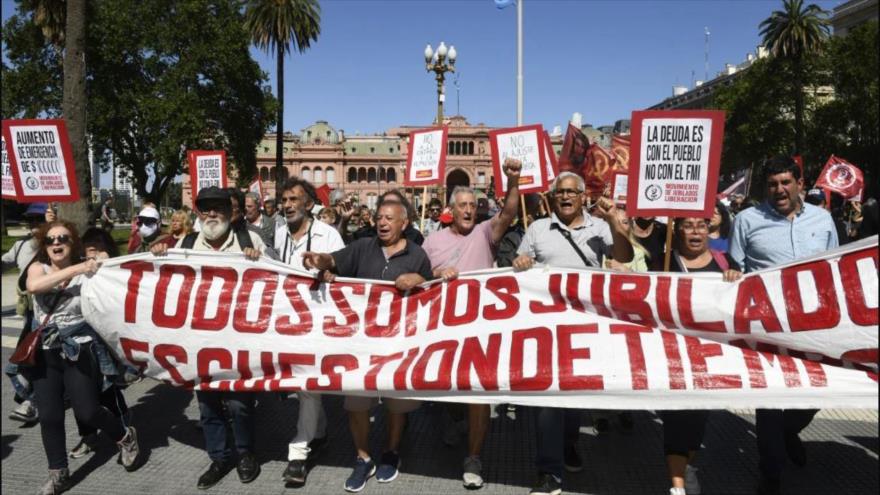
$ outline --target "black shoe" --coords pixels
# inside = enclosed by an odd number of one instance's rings
[[[781,495],[781,484],[779,479],[769,478],[762,475],[760,480],[756,491],[757,495]]]
[[[804,445],[797,433],[785,434],[785,445],[787,454],[790,460],[797,466],[802,467],[806,465],[807,461],[806,450]]]
[[[206,471],[198,478],[198,489],[207,489],[217,484],[233,467],[230,462],[213,461],[207,471]]]
[[[570,443],[564,447],[564,467],[566,471],[573,473],[583,471],[583,461],[576,448],[576,444]]]
[[[260,465],[253,453],[247,452],[241,455],[236,468],[239,478],[242,483],[249,483],[255,480],[259,475],[261,471]]]
[[[599,418],[594,421],[594,428],[597,433],[606,433],[609,429],[609,423],[608,419],[604,418]]]
[[[558,478],[548,473],[540,473],[539,476],[538,482],[529,492],[530,495],[560,495],[562,492],[561,480]]]
[[[283,480],[285,483],[296,484],[305,484],[307,473],[306,464],[304,460],[291,460],[283,474]]]
[[[624,433],[628,433],[632,431],[634,427],[634,423],[631,412],[622,412],[618,414],[618,419],[621,429]]]

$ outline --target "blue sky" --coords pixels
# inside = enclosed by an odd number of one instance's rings
[[[516,7],[499,10],[491,0],[323,0],[321,36],[308,52],[289,55],[285,62],[285,130],[296,132],[320,118],[349,134],[381,132],[399,124],[429,124],[437,112],[434,76],[425,71],[422,52],[428,43],[435,47],[442,40],[457,47],[461,113],[471,121],[502,127],[515,124],[515,53]],[[595,0],[525,0],[524,123],[542,123],[547,129],[564,124],[574,111],[582,112],[585,121],[598,126],[628,117],[632,110],[645,108],[670,95],[674,84],[690,85],[693,71],[697,80],[704,78],[704,27],[710,28],[710,76],[722,69],[725,63],[739,63],[759,44],[758,23],[782,5],[780,0],[605,1]],[[275,57],[255,48],[251,52],[269,76],[270,84],[275,87]],[[448,81],[446,115],[457,114],[455,86]],[[12,0],[2,0],[4,21],[14,10]],[[830,11],[840,0],[818,0],[820,6]]]

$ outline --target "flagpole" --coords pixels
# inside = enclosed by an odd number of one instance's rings
[[[524,0],[516,0],[517,12],[517,126],[523,126],[523,6]]]

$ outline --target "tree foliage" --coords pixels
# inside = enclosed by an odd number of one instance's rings
[[[249,54],[250,35],[244,28],[244,17],[236,2],[217,0],[147,0],[135,2],[90,1],[87,61],[88,131],[95,158],[106,168],[111,161],[131,175],[136,193],[158,203],[171,182],[186,169],[186,149],[226,149],[241,181],[246,180],[255,173],[257,144],[272,121],[274,101],[266,84],[266,76]],[[4,25],[4,33],[9,43],[7,53],[10,63],[3,71],[3,114],[7,117],[32,116],[34,111],[56,114],[60,97],[60,67],[50,53],[50,43],[40,44],[31,39],[36,28],[32,14],[20,5],[20,12]],[[28,88],[26,74],[41,71],[54,75],[45,84],[44,98]],[[12,39],[21,53],[13,57]]]

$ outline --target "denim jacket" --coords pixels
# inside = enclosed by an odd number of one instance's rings
[[[90,325],[85,322],[62,328],[52,325],[45,328],[42,336],[44,345],[52,349],[60,349],[64,357],[71,361],[77,361],[79,357],[81,344],[75,341],[74,337],[85,336],[91,336],[93,341],[89,343],[97,361],[100,372],[104,375],[104,382],[102,390],[106,390],[116,378],[123,375],[123,370],[121,366],[112,355],[106,345]]]

